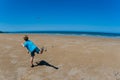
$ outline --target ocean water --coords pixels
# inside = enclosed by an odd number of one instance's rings
[[[113,38],[120,38],[120,33],[112,33],[98,32],[86,32],[72,31],[22,31],[20,32],[6,32],[9,34],[40,34],[45,35],[43,34],[48,35],[56,35],[69,36],[87,36],[96,37],[100,37]]]

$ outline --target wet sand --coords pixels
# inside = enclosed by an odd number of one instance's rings
[[[23,34],[0,34],[0,61],[0,80],[120,80],[120,39],[101,38],[91,37],[84,37],[66,36],[40,35],[34,34],[36,35],[30,34],[29,36],[32,41],[39,47],[45,46],[44,47],[48,50],[41,55],[37,54],[36,54],[35,58],[34,63],[36,66],[33,68],[30,67],[30,55],[28,54],[27,53],[26,49],[21,46],[21,44],[23,41]],[[36,61],[37,63],[38,61],[39,65],[36,65]]]

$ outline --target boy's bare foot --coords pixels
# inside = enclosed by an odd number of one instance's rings
[[[44,51],[47,52],[47,48],[45,48]]]
[[[41,53],[42,54],[44,50],[44,46],[43,48],[42,46],[40,54]]]
[[[32,63],[31,67],[33,68],[34,66]]]

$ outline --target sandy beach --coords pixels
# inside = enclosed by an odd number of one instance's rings
[[[39,63],[39,65],[37,65],[33,68],[30,67],[30,55],[28,54],[27,53],[26,49],[21,46],[21,43],[23,43],[23,38],[24,34],[0,34],[0,80],[120,80],[120,39],[100,38],[94,37],[90,37],[70,36],[59,36],[47,35],[29,34],[30,39],[39,47],[45,46],[43,47],[45,47],[47,51],[40,55],[36,54],[34,62],[34,64]]]

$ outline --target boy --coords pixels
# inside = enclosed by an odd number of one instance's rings
[[[30,39],[29,41],[29,38],[26,34],[23,39],[26,41],[22,44],[22,46],[27,48],[28,52],[29,54],[30,52],[31,57],[30,62],[31,60],[31,67],[34,67],[33,61],[35,54],[35,53],[40,54],[42,54],[44,49],[44,48],[39,49]]]

